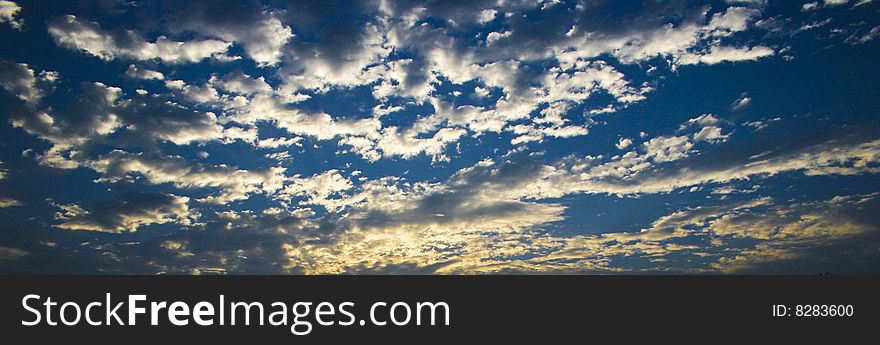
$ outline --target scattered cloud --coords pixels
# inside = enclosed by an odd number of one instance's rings
[[[50,34],[57,44],[72,49],[82,51],[104,60],[113,60],[119,58],[135,60],[158,60],[169,64],[184,63],[194,63],[210,57],[224,57],[230,43],[218,40],[205,40],[184,42],[172,40],[164,36],[160,36],[153,42],[145,40],[138,32],[131,30],[116,30],[108,31],[101,28],[99,24],[85,20],[81,20],[72,14],[51,19],[48,28]]]
[[[614,1],[570,2],[429,2],[385,1],[266,3],[195,1],[170,10],[107,3],[102,10],[47,13],[48,22],[36,23],[15,2],[0,0],[0,22],[15,28],[5,33],[21,35],[44,24],[58,57],[11,56],[0,59],[0,105],[11,128],[0,146],[16,153],[0,168],[0,215],[11,231],[26,221],[37,229],[14,243],[0,242],[0,261],[26,264],[49,249],[71,254],[99,273],[284,273],[731,272],[759,272],[763,267],[826,257],[822,249],[849,245],[876,233],[876,193],[870,185],[880,171],[880,142],[862,102],[840,108],[828,104],[848,103],[870,73],[835,73],[828,85],[843,85],[826,99],[774,106],[785,95],[773,78],[803,73],[798,59],[807,54],[844,53],[876,41],[877,23],[827,15],[835,11],[873,10],[868,1],[818,1],[781,10],[764,0],[728,0],[711,6],[653,1],[626,7]],[[86,192],[80,197],[49,190],[66,184]],[[830,181],[835,190],[815,192],[812,181]],[[47,175],[58,181],[38,188],[31,184]],[[63,70],[76,55],[83,71]],[[85,243],[83,231],[108,233]],[[742,72],[763,70],[772,64],[773,77]],[[819,73],[831,67],[809,65]],[[766,106],[777,113],[758,113]]]

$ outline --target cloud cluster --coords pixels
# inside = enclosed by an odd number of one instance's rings
[[[191,31],[206,36],[219,38],[226,42],[235,42],[243,45],[246,55],[261,66],[271,66],[277,64],[281,58],[283,48],[294,35],[290,26],[284,24],[272,13],[229,1],[205,1],[191,3],[188,9],[181,12],[180,18],[175,18],[174,24],[170,29],[176,31]]]
[[[87,54],[100,73],[72,73],[70,77],[39,69],[54,64],[0,61],[0,84],[5,118],[17,130],[38,140],[23,143],[23,156],[58,174],[84,176],[107,196],[97,203],[48,198],[58,213],[43,220],[54,228],[50,236],[81,236],[84,231],[111,233],[117,238],[161,227],[177,229],[133,245],[114,241],[85,244],[102,264],[121,272],[204,273],[208,272],[285,273],[417,272],[422,273],[574,272],[733,272],[816,254],[815,249],[873,235],[877,229],[877,194],[848,192],[806,200],[777,197],[766,186],[784,178],[857,177],[880,173],[880,138],[848,125],[805,134],[792,140],[778,134],[802,132],[814,115],[754,117],[767,98],[737,89],[714,109],[666,108],[689,113],[653,115],[649,99],[680,73],[703,72],[718,64],[754,62],[794,54],[788,39],[826,26],[833,31],[837,20],[802,23],[767,13],[767,1],[729,1],[712,6],[650,1],[631,7],[612,1],[568,2],[549,1],[451,2],[382,1],[263,3],[196,1],[144,20],[151,9],[113,8],[138,20],[112,28],[97,13],[52,14],[46,24],[50,38],[68,54]],[[589,198],[642,198],[686,198],[690,204],[667,203],[667,214],[627,229],[567,223]],[[867,44],[880,35],[867,22],[836,33],[846,43]],[[0,21],[22,30],[19,5],[0,0]],[[22,261],[37,252],[4,246],[0,255]],[[0,213],[33,200],[0,198]],[[805,11],[836,7],[848,1],[827,1],[804,7]]]
[[[315,137],[319,140],[339,139],[338,144],[370,161],[396,157],[410,159],[424,154],[436,161],[447,160],[446,148],[469,135],[477,137],[486,132],[509,132],[515,135],[510,143],[517,145],[589,134],[588,124],[573,124],[579,119],[570,112],[599,93],[609,93],[615,101],[602,109],[606,113],[643,100],[654,87],[647,83],[635,85],[615,65],[598,58],[608,54],[621,64],[639,64],[664,57],[673,68],[680,65],[756,59],[775,54],[772,48],[759,45],[735,47],[721,43],[747,30],[762,12],[756,7],[733,6],[710,14],[707,8],[686,9],[671,5],[648,6],[625,20],[635,23],[630,31],[606,24],[608,3],[539,5],[535,3],[495,4],[432,4],[359,2],[342,9],[330,4],[307,3],[276,9],[221,2],[196,2],[166,18],[168,30],[179,35],[194,35],[201,40],[175,41],[161,35],[152,43],[133,30],[104,30],[96,23],[68,15],[54,18],[48,26],[55,43],[105,59],[159,60],[168,63],[197,62],[209,57],[224,59],[232,43],[242,44],[247,57],[263,67],[280,65],[275,74],[282,82],[276,88],[259,79],[263,85],[243,93],[234,85],[244,74],[227,74],[228,83],[214,77],[205,85],[189,85],[172,79],[165,84],[189,102],[225,113],[223,119],[251,127],[265,121],[294,135]],[[379,103],[373,109],[401,109],[428,101],[434,110],[408,127],[386,124],[379,112],[371,118],[352,119],[354,114],[331,114],[303,110],[290,105],[304,99],[302,92],[327,92],[334,88],[349,88],[368,84]],[[486,101],[485,105],[456,104],[460,101],[431,94],[444,80],[456,84],[476,83],[471,92]],[[220,138],[219,129],[206,118],[196,120],[199,131],[211,133],[197,137],[169,134],[163,138],[179,144]],[[457,36],[457,32],[482,28],[493,22],[504,22],[507,31],[485,33],[485,44],[475,44]],[[137,79],[165,79],[162,73],[131,65],[125,75]],[[327,26],[325,15],[332,8],[339,16],[356,18]],[[555,16],[556,20],[538,25],[524,18],[536,14]],[[721,134],[708,129],[703,138],[718,141]],[[680,16],[676,21],[656,17],[658,13]],[[284,21],[295,22],[299,36]],[[409,52],[403,57],[393,56],[392,51]],[[244,128],[251,143],[255,133]],[[432,19],[442,19],[446,24],[435,24]]]
[[[113,233],[134,232],[139,228],[153,224],[176,223],[183,225],[189,225],[194,217],[188,206],[189,198],[172,195],[144,193],[126,193],[116,199],[89,205],[84,207],[76,204],[59,204],[60,211],[56,215],[56,219],[61,221],[56,227],[67,230],[83,230]]]
[[[164,36],[158,36],[154,43],[146,40],[137,32],[132,30],[116,30],[108,31],[101,28],[98,23],[82,20],[73,15],[66,15],[50,20],[48,27],[49,32],[57,44],[68,48],[82,51],[104,60],[113,60],[119,58],[135,60],[158,60],[169,64],[198,62],[209,57],[226,58],[225,53],[231,44],[220,40],[202,40],[185,42],[171,40]]]
[[[117,182],[136,179],[140,175],[150,184],[171,184],[180,189],[205,188],[215,188],[220,189],[219,195],[210,195],[199,200],[204,202],[225,204],[233,201],[247,199],[252,193],[273,193],[281,188],[285,179],[283,167],[273,167],[262,170],[251,171],[223,165],[208,165],[189,161],[179,156],[156,156],[144,154],[134,154],[119,150],[115,150],[107,154],[100,156],[97,160],[85,162],[86,166],[102,174],[97,182]]]

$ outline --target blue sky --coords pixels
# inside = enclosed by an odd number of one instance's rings
[[[0,273],[248,274],[425,273],[448,274],[519,273],[877,273],[880,152],[877,46],[880,35],[880,3],[871,0],[797,1],[730,0],[726,1],[461,1],[451,2],[369,1],[347,2],[233,1],[177,2],[82,1],[69,3],[0,0]]]

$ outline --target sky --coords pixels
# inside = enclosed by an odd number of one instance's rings
[[[0,1],[0,274],[880,274],[880,65],[880,0],[590,1],[521,0],[499,1],[42,1]]]

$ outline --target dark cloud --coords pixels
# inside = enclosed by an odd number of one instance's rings
[[[39,102],[45,91],[46,83],[44,80],[38,79],[34,72],[25,64],[12,62],[4,59],[0,59],[0,88],[10,95],[30,104]]]
[[[188,203],[190,198],[154,193],[126,193],[115,199],[88,205],[65,204],[59,205],[61,211],[57,212],[56,219],[62,221],[56,227],[67,230],[99,231],[113,233],[134,232],[142,227],[154,224],[175,223],[186,225],[190,224],[192,215]]]

